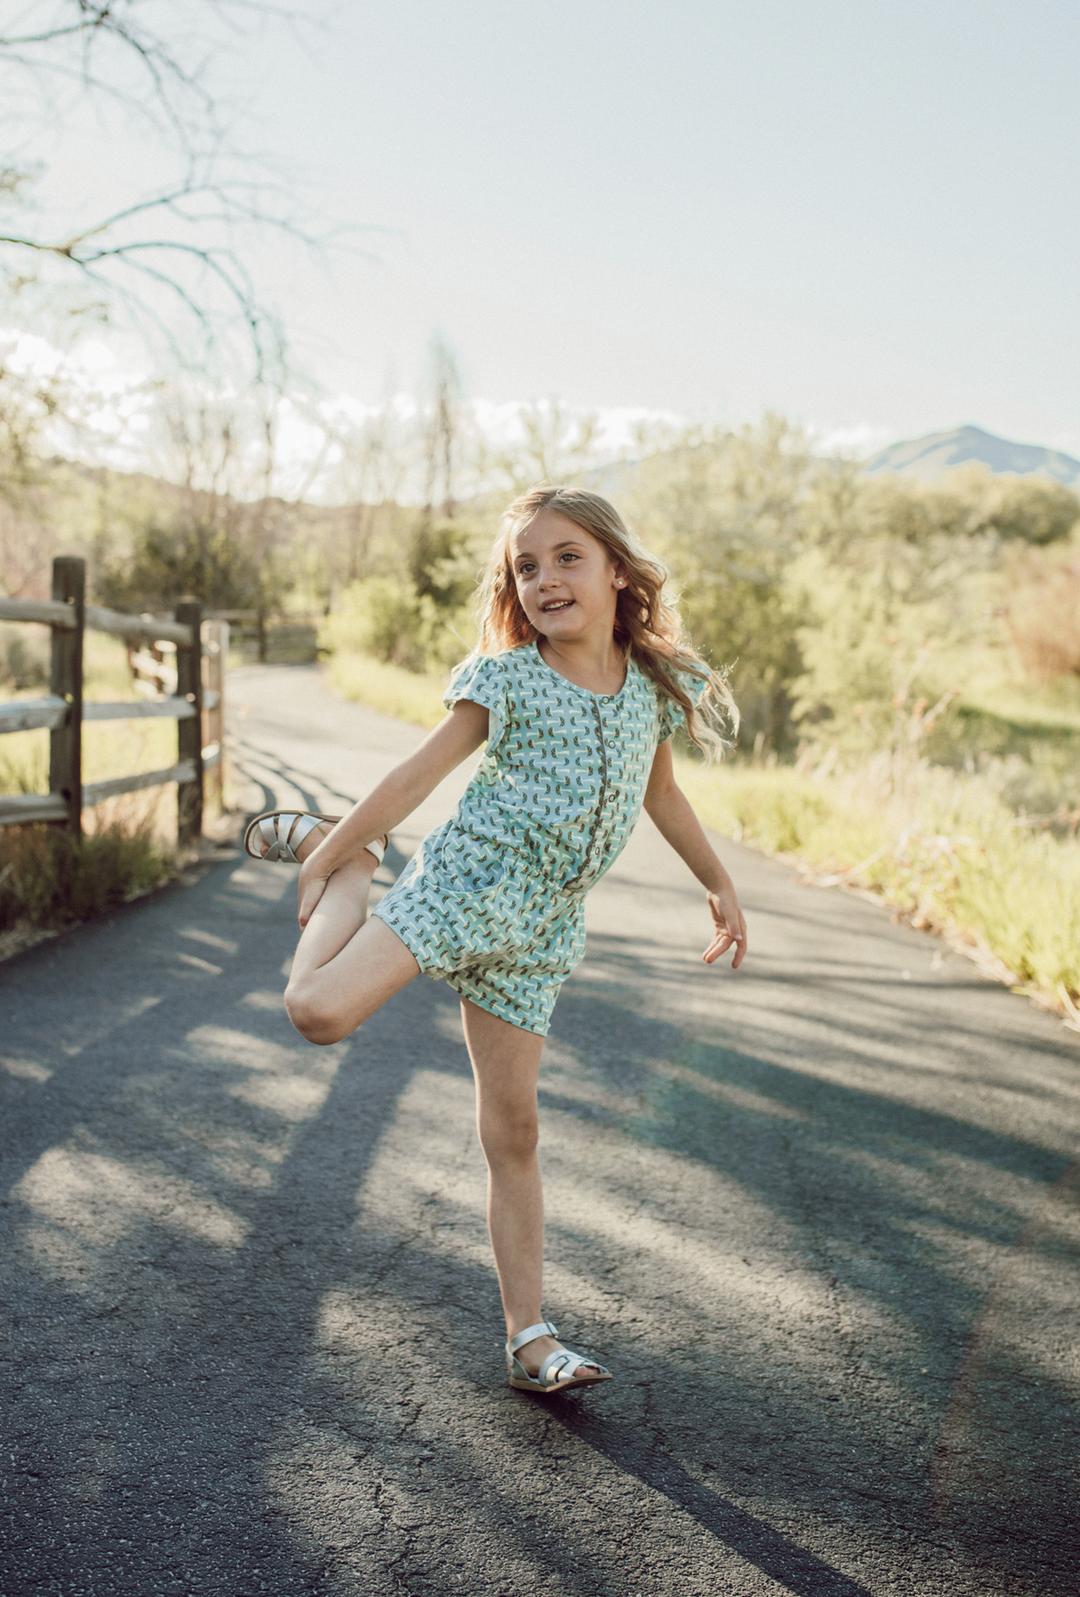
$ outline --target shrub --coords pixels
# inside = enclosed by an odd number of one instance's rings
[[[345,589],[320,633],[320,646],[332,652],[342,651],[360,654],[419,673],[455,663],[468,654],[476,635],[467,609],[449,610],[442,608],[430,592],[419,593],[411,581],[386,577],[371,577],[355,583]]]
[[[155,836],[149,820],[134,827],[117,818],[79,841],[60,828],[42,825],[17,826],[0,829],[0,931],[25,923],[37,928],[57,928],[96,915],[166,880],[172,872],[172,856],[168,848]]]
[[[1015,564],[1011,573],[1011,595],[1005,608],[1009,630],[1023,669],[1037,682],[1049,682],[1066,675],[1080,675],[1080,551],[1074,546],[1063,553],[1059,551],[1029,550]]]
[[[47,689],[50,678],[50,652],[48,636],[44,628],[22,624],[0,626],[0,689],[18,692],[33,689]]]

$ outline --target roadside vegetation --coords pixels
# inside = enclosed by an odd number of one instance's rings
[[[173,852],[157,833],[152,812],[129,805],[119,809],[115,800],[111,815],[100,818],[80,841],[60,828],[41,825],[4,827],[0,832],[0,948],[5,933],[14,934],[11,947],[18,947],[20,932],[56,929],[103,912],[167,881],[174,871]]]
[[[956,945],[974,954],[984,973],[1023,988],[1074,1023],[1080,1020],[1075,1001],[1080,985],[1080,846],[1072,828],[1059,837],[1041,826],[1034,830],[1002,800],[1000,788],[985,776],[933,766],[925,760],[898,766],[889,758],[875,757],[842,772],[817,751],[805,754],[797,765],[765,767],[738,762],[713,772],[688,759],[680,761],[680,779],[705,823],[718,831],[800,865],[820,884],[861,889],[881,898],[916,928],[944,934]]]

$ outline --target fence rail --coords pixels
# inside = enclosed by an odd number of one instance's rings
[[[181,600],[172,619],[128,616],[84,603],[85,561],[64,556],[53,562],[53,597],[51,602],[0,598],[0,621],[46,624],[52,629],[50,694],[45,698],[0,704],[0,734],[39,729],[50,731],[50,793],[0,795],[0,826],[36,822],[60,823],[80,834],[83,810],[114,796],[176,782],[178,786],[178,837],[188,843],[201,833],[206,773],[215,772],[219,794],[223,785],[225,686],[229,633],[227,621],[202,621],[200,604]],[[167,768],[90,784],[82,782],[82,726],[85,721],[163,718],[177,721],[177,763]],[[141,687],[151,677],[150,692],[166,684],[173,689],[169,697],[117,702],[83,702],[83,637],[87,628],[127,640],[133,675]],[[162,644],[175,647],[175,670],[148,653],[133,651],[134,643],[147,643],[160,654]]]
[[[84,606],[85,628],[124,638],[171,642],[181,646],[192,647],[191,626],[146,616],[133,617],[95,606]],[[52,601],[38,601],[0,598],[0,621],[37,622],[68,630],[76,630],[78,623],[73,610],[68,604]]]

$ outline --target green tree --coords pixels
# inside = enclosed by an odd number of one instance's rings
[[[788,581],[788,571],[799,553],[803,536],[801,513],[814,469],[805,435],[777,415],[767,415],[760,424],[733,432],[698,427],[676,436],[640,464],[627,497],[631,520],[645,544],[663,557],[670,567],[692,639],[717,670],[730,670],[730,683],[743,718],[739,741],[778,748],[790,741],[790,684],[800,669],[799,616]]]

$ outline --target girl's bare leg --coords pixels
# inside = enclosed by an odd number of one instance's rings
[[[407,947],[381,920],[368,920],[368,898],[377,863],[373,855],[365,850],[333,873],[303,933],[295,955],[285,997],[287,1010],[294,1025],[310,1041],[323,1044],[333,1043],[350,1034],[364,1020],[419,973],[419,965]],[[320,832],[313,832],[296,850],[301,860],[319,844]]]
[[[476,1082],[478,1132],[488,1168],[488,1223],[509,1337],[542,1319],[543,1235],[543,1196],[537,1149],[538,1135],[537,1080],[544,1038],[507,1023],[466,999],[461,1000],[463,1024]],[[560,1345],[546,1335],[524,1345],[516,1355],[530,1375],[536,1373],[545,1358]]]

